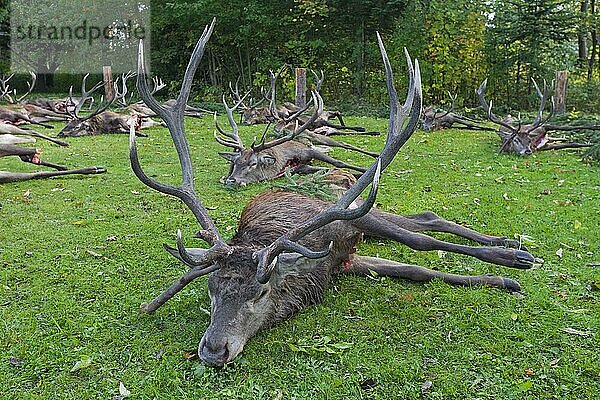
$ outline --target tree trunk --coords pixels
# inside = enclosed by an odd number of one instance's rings
[[[594,26],[591,32],[592,42],[592,47],[590,57],[588,63],[588,81],[591,81],[593,77],[594,64],[595,64],[598,51],[599,39],[597,31]],[[595,4],[595,0],[591,0],[590,6],[592,15],[595,15],[596,9]]]
[[[556,71],[555,85],[554,106],[554,111],[556,115],[562,115],[566,113],[566,93],[567,87],[568,71]]]
[[[111,66],[103,66],[103,78],[105,94],[105,99],[107,99],[107,101],[111,101],[113,99],[114,95],[113,84],[112,71]]]
[[[588,53],[586,35],[588,33],[581,29],[578,34],[578,62],[580,67],[584,67],[587,63],[588,57]],[[582,19],[585,18],[585,14],[588,12],[589,0],[582,0],[580,10],[582,14]]]
[[[296,92],[295,103],[298,107],[303,108],[306,106],[306,68],[296,68],[295,70]]]

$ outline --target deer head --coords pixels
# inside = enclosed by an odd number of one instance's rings
[[[451,113],[454,108],[457,95],[453,96],[448,91],[448,95],[451,100],[451,104],[446,112],[442,112],[436,111],[433,106],[426,107],[423,111],[423,118],[422,125],[424,130],[429,131],[440,129],[442,120]]]
[[[515,123],[509,114],[502,119],[498,118],[492,111],[492,101],[488,103],[484,96],[487,85],[487,79],[485,79],[477,90],[478,97],[481,104],[491,121],[499,125],[498,133],[502,142],[499,151],[521,155],[522,156],[529,155],[540,148],[545,143],[547,130],[545,129],[545,125],[552,116],[554,112],[553,104],[554,102],[551,97],[550,106],[550,113],[544,118],[543,114],[547,101],[550,96],[550,89],[544,80],[543,91],[540,89],[535,80],[532,80],[540,101],[540,105],[535,120],[530,124]]]
[[[368,213],[375,200],[380,173],[390,164],[394,156],[416,128],[421,107],[420,75],[417,61],[414,68],[407,53],[410,81],[408,97],[402,106],[398,102],[388,58],[380,38],[378,38],[386,71],[391,108],[386,145],[380,156],[335,205],[306,197],[306,203],[298,204],[296,194],[281,192],[268,192],[256,198],[245,209],[241,216],[237,234],[226,244],[195,191],[191,157],[183,122],[183,112],[191,88],[192,80],[215,24],[215,20],[205,29],[193,52],[186,70],[179,96],[173,107],[164,107],[149,94],[144,67],[143,45],[139,47],[137,87],[145,103],[166,122],[179,158],[182,174],[181,186],[173,186],[156,181],[143,171],[137,155],[134,129],[130,133],[130,158],[133,171],[144,184],[158,191],[177,197],[187,205],[202,228],[195,236],[209,243],[209,249],[186,248],[178,231],[176,248],[166,247],[171,254],[190,267],[189,271],[153,301],[142,305],[143,311],[152,312],[197,277],[209,274],[208,286],[211,303],[211,321],[199,344],[198,354],[205,363],[219,367],[235,358],[242,350],[248,339],[258,331],[294,314],[299,308],[319,301],[333,270],[349,257],[360,235],[359,231],[350,227],[344,228],[344,221],[361,217]],[[232,133],[220,132],[226,138],[219,138],[242,151],[243,147],[234,129]],[[371,188],[368,198],[358,206],[356,200],[370,184]],[[321,100],[317,93],[313,93],[315,108],[320,109]],[[258,147],[263,151],[269,146],[263,141]],[[232,109],[227,107],[231,122]]]
[[[323,102],[318,92],[314,91],[312,97],[314,104],[314,111],[310,119],[301,126],[296,125],[289,133],[279,138],[266,142],[265,137],[270,124],[266,128],[259,144],[254,143],[247,149],[239,136],[239,131],[234,119],[233,114],[243,101],[244,97],[240,98],[233,107],[229,107],[223,95],[223,102],[232,131],[228,132],[221,128],[215,115],[214,119],[216,128],[214,135],[217,142],[234,150],[233,152],[218,153],[230,162],[230,170],[225,182],[228,185],[243,185],[273,179],[284,174],[287,167],[294,168],[298,162],[299,152],[307,146],[294,141],[319,117],[323,109]]]
[[[118,80],[113,83],[113,93],[112,97],[105,100],[102,96],[97,107],[84,115],[81,109],[88,99],[93,99],[92,94],[105,84],[101,81],[97,82],[90,90],[86,89],[86,81],[89,75],[87,73],[82,80],[81,93],[81,97],[77,100],[73,100],[72,87],[70,90],[69,99],[71,103],[75,104],[74,109],[66,108],[65,113],[69,116],[70,120],[63,129],[59,132],[58,136],[82,136],[95,134],[96,127],[93,122],[95,117],[100,115],[109,108],[114,101],[118,101],[124,98],[127,93],[125,83],[127,78],[123,77],[123,90],[119,90]]]

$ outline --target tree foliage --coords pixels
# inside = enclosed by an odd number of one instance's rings
[[[171,92],[177,88],[186,62],[203,28],[215,15],[218,19],[216,31],[210,42],[196,81],[195,92],[198,99],[217,100],[231,82],[239,81],[240,88],[257,88],[268,84],[268,70],[278,70],[283,64],[325,71],[325,81],[322,92],[327,103],[354,106],[386,103],[386,98],[381,59],[376,42],[376,31],[382,35],[394,67],[400,77],[405,71],[404,46],[421,64],[426,103],[440,104],[447,101],[447,91],[458,94],[458,105],[476,106],[475,89],[484,78],[489,77],[489,95],[499,105],[514,109],[533,110],[536,97],[530,78],[551,80],[557,70],[566,69],[570,71],[567,108],[590,112],[600,109],[600,61],[597,28],[600,24],[597,0],[367,0],[361,1],[345,0],[151,0],[153,41],[151,55],[153,72],[171,84]],[[293,87],[293,72],[289,68],[280,81],[280,99],[291,99]],[[8,1],[0,0],[0,28],[7,32]],[[6,49],[7,37],[0,35],[0,48]],[[7,64],[4,57],[0,66],[5,71]]]

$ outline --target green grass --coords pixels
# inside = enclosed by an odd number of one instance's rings
[[[130,399],[289,399],[528,398],[593,399],[600,395],[600,272],[600,169],[581,163],[579,154],[567,151],[539,153],[529,159],[497,154],[497,138],[492,134],[451,130],[433,133],[416,132],[383,176],[377,206],[395,213],[413,213],[428,210],[486,233],[509,236],[526,235],[534,242],[527,245],[533,254],[545,260],[543,266],[524,271],[502,268],[459,255],[417,252],[396,243],[372,240],[360,246],[360,254],[377,255],[454,273],[477,274],[487,272],[517,279],[523,287],[524,297],[489,288],[454,288],[440,282],[421,284],[389,279],[341,277],[328,289],[323,304],[307,309],[292,319],[250,340],[240,358],[220,371],[203,367],[197,358],[186,359],[186,352],[194,352],[209,321],[205,278],[199,279],[152,315],[138,314],[139,303],[152,299],[182,274],[185,268],[162,250],[162,243],[174,244],[178,227],[188,239],[198,228],[190,212],[177,200],[154,192],[139,182],[130,170],[126,135],[73,138],[68,149],[38,141],[47,160],[72,166],[105,165],[108,174],[0,185],[0,399],[110,399],[119,396],[120,381],[131,392]],[[212,139],[212,118],[187,121],[196,170],[197,189],[224,236],[231,237],[241,210],[250,198],[273,184],[261,184],[231,192],[218,183],[228,166],[215,152],[223,150]],[[169,183],[178,181],[178,166],[165,131],[154,129],[138,141],[143,164],[148,172]],[[348,118],[348,123],[386,131],[386,119]],[[347,142],[379,150],[384,138],[346,137]],[[6,158],[0,160],[0,169],[32,170],[36,167]],[[364,157],[336,150],[337,157],[364,165],[370,162]],[[263,127],[240,128],[248,143]],[[433,384],[421,394],[426,380]],[[438,235],[463,244],[467,241]]]

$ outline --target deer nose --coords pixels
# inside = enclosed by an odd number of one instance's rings
[[[226,182],[225,180],[226,185],[232,186],[236,185],[237,182],[235,178],[231,177],[227,177]]]
[[[229,355],[229,351],[228,347],[227,342],[223,343],[219,343],[215,342],[209,338],[203,337],[199,345],[198,350],[198,354],[201,360],[206,364],[210,366],[217,367],[222,367],[227,363]]]
[[[525,155],[530,155],[532,154],[532,150],[528,148],[528,150],[527,148],[524,152]]]

